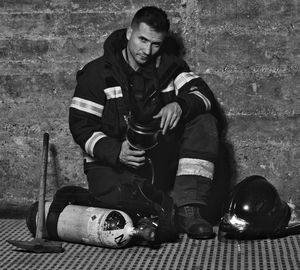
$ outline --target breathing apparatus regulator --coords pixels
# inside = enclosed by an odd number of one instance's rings
[[[162,130],[158,128],[156,122],[147,125],[138,123],[130,114],[129,117],[126,118],[127,126],[126,138],[132,148],[139,150],[149,150],[155,147],[158,143],[158,138]]]
[[[145,150],[143,151],[149,150],[153,148],[158,144],[159,140],[159,135],[160,135],[162,131],[158,126],[156,122],[151,123],[146,125],[144,124],[139,123],[133,119],[135,118],[130,115],[126,118],[127,125],[126,138],[126,139],[131,147],[134,149],[139,150]],[[154,181],[154,169],[153,164],[150,158],[146,156],[146,158],[148,162],[151,167],[152,175],[152,180],[151,182],[153,185]]]

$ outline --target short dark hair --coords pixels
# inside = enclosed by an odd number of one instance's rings
[[[159,8],[154,6],[145,6],[137,11],[134,16],[131,23],[131,27],[134,27],[139,26],[140,23],[145,23],[156,31],[159,32],[167,32],[169,31],[170,25],[166,12]]]

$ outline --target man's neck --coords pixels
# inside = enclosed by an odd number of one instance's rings
[[[125,60],[134,71],[137,71],[140,67],[132,58],[129,52],[128,51],[127,47],[122,50],[122,54]]]

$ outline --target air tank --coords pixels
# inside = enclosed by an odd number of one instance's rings
[[[94,207],[68,204],[59,215],[56,226],[57,233],[59,240],[69,242],[80,243],[104,247],[115,248],[121,248],[127,245],[133,237],[138,237],[151,242],[155,241],[155,224],[146,218],[142,218],[138,223],[136,227],[134,227],[133,222],[129,215],[123,211],[118,210]],[[36,202],[30,209],[27,219],[27,226],[30,232],[34,235],[36,226],[38,202]],[[51,202],[45,202],[45,217],[47,218]],[[44,238],[50,239],[47,230],[45,232]]]

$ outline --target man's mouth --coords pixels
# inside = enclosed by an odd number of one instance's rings
[[[145,61],[149,59],[149,56],[145,55],[140,55],[140,59],[143,61]]]

